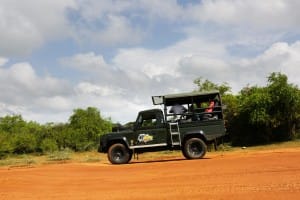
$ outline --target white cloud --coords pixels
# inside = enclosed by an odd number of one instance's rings
[[[27,54],[31,52],[35,48],[39,46],[42,42],[42,37],[36,26],[28,19],[26,17],[21,15],[17,12],[8,8],[3,7],[2,8],[0,4],[0,30],[4,30],[0,32],[1,44],[0,49],[0,53],[7,56],[17,54]]]
[[[13,55],[19,55],[28,54],[38,47],[40,47],[44,42],[52,39],[64,37],[70,34],[68,30],[68,23],[65,17],[65,10],[74,6],[73,0],[66,0],[62,1],[58,0],[45,1],[25,0],[27,1],[9,0],[1,0],[0,7],[0,38],[1,43],[0,50],[0,54],[8,56]]]
[[[130,49],[123,49],[119,51],[117,55],[113,59],[113,63],[121,69],[124,70],[127,75],[132,79],[139,82],[142,82],[150,78],[150,79],[156,76],[170,73],[174,74],[174,65],[169,65],[174,61],[163,51],[153,51],[141,48],[132,48]]]
[[[240,1],[236,0],[206,0],[198,2],[182,3],[175,0],[161,1],[157,0],[151,1],[138,0],[126,1],[70,0],[50,0],[41,1],[29,0],[25,1],[9,0],[1,0],[0,11],[0,34],[1,42],[0,55],[7,56],[29,54],[34,50],[52,40],[75,39],[81,44],[89,43],[104,46],[129,45],[141,44],[151,36],[156,29],[164,29],[164,24],[173,30],[165,30],[170,34],[178,32],[188,34],[200,35],[204,40],[211,39],[222,41],[230,39],[239,44],[258,45],[262,41],[272,38],[271,43],[277,39],[292,31],[299,33],[299,21],[300,15],[298,11],[300,6],[299,1],[295,0],[286,1],[282,0],[269,0],[265,1],[253,0]]]
[[[8,59],[3,57],[0,57],[0,67],[4,65],[8,62]]]
[[[62,65],[66,66],[72,69],[76,69],[80,71],[82,79],[86,79],[89,80],[93,79],[97,83],[101,83],[101,85],[105,85],[106,86],[110,84],[112,82],[117,85],[121,85],[124,84],[124,78],[127,78],[124,76],[124,72],[119,69],[113,65],[107,63],[101,54],[97,55],[93,52],[89,52],[87,53],[80,53],[70,57],[66,57],[61,59],[61,61]]]
[[[95,53],[93,52],[89,52],[87,53],[81,54],[77,54],[71,57],[61,59],[61,62],[63,65],[78,69],[82,71],[88,71],[92,72],[99,71],[108,67],[108,65],[105,61],[102,55],[95,55]]]
[[[124,1],[120,0],[114,1],[106,1],[90,0],[84,1],[78,0],[76,7],[70,10],[77,16],[70,20],[70,23],[73,28],[73,36],[79,41],[88,41],[93,43],[95,42],[101,45],[111,46],[122,45],[134,45],[142,43],[147,37],[151,36],[151,32],[155,27],[157,22],[162,22],[169,24],[176,23],[180,20],[182,20],[182,15],[184,15],[184,9],[174,0],[168,0],[162,1],[156,0],[150,1],[138,0]]]
[[[283,42],[274,44],[261,54],[253,58],[232,58],[219,45],[204,43],[200,40],[182,41],[166,48],[155,51],[139,48],[121,49],[109,65],[100,54],[99,56],[92,52],[84,54],[77,54],[69,58],[64,58],[67,64],[77,64],[76,68],[84,71],[90,77],[90,81],[84,81],[80,80],[71,86],[68,82],[49,76],[39,76],[29,63],[18,63],[8,67],[0,68],[0,87],[2,92],[0,96],[0,113],[19,113],[27,119],[35,120],[40,122],[53,121],[66,121],[74,108],[84,108],[91,106],[98,107],[104,117],[112,117],[113,121],[124,123],[135,120],[138,111],[152,107],[151,96],[169,93],[190,91],[194,88],[193,81],[196,77],[201,76],[217,83],[228,82],[235,92],[249,84],[266,85],[266,78],[270,73],[279,71],[288,75],[290,81],[296,84],[300,84],[297,76],[300,72],[298,66],[300,62],[300,42],[289,44]],[[92,70],[89,66],[95,66]],[[137,76],[131,76],[134,72]],[[178,75],[169,74],[171,72]]]
[[[202,76],[203,77],[207,77],[207,79],[213,78],[214,79],[218,78],[221,79],[226,80],[226,74],[230,74],[231,67],[230,69],[230,67],[225,61],[218,58],[207,57],[202,55],[196,55],[198,54],[183,58],[180,62],[181,66],[181,73],[185,75],[182,76],[194,75],[192,74],[198,74]]]
[[[105,29],[95,33],[93,35],[97,41],[101,44],[133,44],[137,43],[141,41],[144,33],[138,28],[134,28],[133,26],[128,19],[122,16],[118,16],[111,15],[107,16],[107,20]]]
[[[279,72],[283,73],[287,75],[289,79],[289,81],[300,86],[300,81],[297,75],[300,73],[300,42],[298,41],[290,45],[283,42],[274,44],[262,54],[252,59],[244,59],[238,64],[243,67],[245,71],[244,74],[248,74],[248,77],[253,77],[252,84],[261,84],[265,83],[267,76],[272,72]]]
[[[168,21],[175,22],[178,20],[180,20],[183,15],[184,15],[184,11],[183,7],[178,4],[176,0],[165,0],[163,1],[159,0],[145,1],[141,0],[143,1],[139,1],[140,7],[144,10],[146,15],[148,15],[149,18],[153,20],[158,20],[163,19]]]
[[[161,19],[165,19],[173,21],[180,17],[183,13],[182,6],[179,5],[176,0],[163,0],[165,1],[155,0],[150,1],[144,0],[136,0],[126,1],[120,0],[110,1],[88,0],[77,0],[77,5],[75,10],[79,12],[82,20],[89,22],[96,20],[101,20],[110,14],[120,16],[121,14],[125,14],[130,18],[141,17],[139,18]]]
[[[90,106],[98,108],[101,112],[102,116],[107,118],[110,117],[114,122],[118,122],[125,123],[130,121],[134,121],[138,112],[145,109],[150,108],[151,104],[151,100],[149,96],[147,99],[139,99],[143,97],[135,97],[130,94],[124,93],[120,89],[114,88],[112,89],[117,89],[117,91],[103,91],[107,93],[99,92],[101,90],[106,90],[107,88],[100,85],[91,84],[86,82],[84,85],[80,82],[79,86],[87,86],[78,90],[78,87],[76,87],[76,95],[72,97],[74,107],[86,108],[86,107]]]
[[[22,115],[26,109],[24,107],[15,105],[8,104],[0,102],[0,116],[7,115]]]
[[[236,25],[245,27],[249,27],[263,29],[283,29],[290,28],[295,29],[295,26],[299,26],[299,20],[297,20],[300,16],[298,10],[300,5],[299,1],[295,0],[286,1],[282,0],[268,0],[264,1],[256,0],[245,0],[241,1],[237,0],[221,0],[217,1],[211,0],[204,0],[200,4],[189,7],[189,12],[193,18],[202,22],[214,22],[219,24],[230,25]]]
[[[68,83],[62,80],[57,79],[50,76],[46,76],[41,78],[36,74],[32,66],[28,63],[17,63],[7,68],[0,69],[0,87],[3,92],[0,96],[7,96],[7,94],[14,95],[13,91],[14,92],[19,95],[24,97],[33,96],[37,96],[41,95],[46,96],[50,96],[56,93],[59,94],[68,94]],[[15,97],[11,99],[16,99]]]
[[[105,86],[96,85],[88,82],[82,82],[75,86],[75,90],[78,96],[79,95],[92,95],[104,97],[108,97],[114,95],[119,95],[123,93],[121,88],[113,88],[115,87],[111,85]]]
[[[73,30],[73,36],[80,42],[86,42],[97,43],[101,45],[110,46],[129,44],[135,44],[141,41],[143,37],[143,31],[130,20],[124,13],[128,12],[135,7],[134,3],[126,1],[100,1],[94,0],[82,1],[78,0],[75,8],[70,11],[74,12],[77,17],[70,19],[70,24]]]
[[[64,112],[68,110],[72,110],[73,109],[72,105],[71,96],[70,96],[64,95],[66,96],[52,96],[48,97],[42,96],[34,100],[34,102],[39,109],[52,110],[50,111],[56,112],[54,111],[62,112],[62,111]]]
[[[76,40],[80,43],[95,43],[104,46],[128,45],[137,44],[142,41],[145,34],[142,29],[133,25],[127,18],[123,16],[113,15],[109,14],[101,21],[102,25],[97,28],[86,28],[94,25],[101,22],[86,22],[82,25],[73,24],[73,35]]]
[[[212,62],[215,59],[223,59],[226,55],[224,47],[220,45],[206,42],[196,38],[189,38],[166,48],[155,50],[149,50],[140,48],[122,49],[118,53],[113,59],[113,64],[117,66],[127,73],[128,77],[137,82],[145,85],[148,80],[152,84],[154,79],[159,85],[159,81],[171,75],[175,79],[174,82],[167,84],[170,85],[176,82],[179,83],[178,80],[187,75],[193,75],[187,80],[185,80],[185,88],[191,88],[186,85],[193,83],[193,79],[202,74],[201,67],[203,67],[202,63],[199,63],[192,66],[196,70],[191,70],[191,65],[185,65],[182,63],[187,63],[188,58],[198,57],[204,60]],[[214,58],[211,57],[213,53]]]
[[[114,64],[122,67],[130,79],[135,81],[139,86],[143,86],[144,90],[149,91],[148,94],[164,92],[175,92],[178,85],[179,91],[188,90],[192,88],[192,81],[196,78],[201,76],[216,83],[228,82],[232,87],[234,92],[237,92],[248,84],[254,85],[257,84],[261,86],[266,84],[267,76],[272,72],[279,72],[286,73],[293,83],[300,85],[297,75],[300,71],[298,67],[300,64],[300,46],[298,41],[290,45],[286,43],[275,43],[263,52],[257,56],[252,58],[242,57],[232,57],[222,44],[218,45],[217,44],[204,42],[200,40],[193,39],[182,41],[167,48],[158,50],[134,49],[123,49],[113,60]],[[158,87],[163,84],[163,89],[159,89],[151,90],[151,87]]]
[[[87,20],[85,21],[90,22],[96,20],[100,20],[104,17],[109,13],[112,14],[117,15],[127,10],[129,10],[134,7],[135,7],[136,4],[132,2],[128,1],[119,0],[113,1],[109,1],[89,0],[76,0],[76,8],[73,8],[79,13],[82,20]]]
[[[26,118],[29,113],[33,112],[40,113],[45,113],[45,116],[49,111],[51,112],[55,110],[65,111],[70,109],[70,106],[67,101],[70,101],[69,96],[73,93],[72,89],[67,81],[62,80],[49,76],[40,77],[29,63],[17,63],[7,67],[0,68],[0,91],[1,89],[0,98],[0,114],[18,114],[22,113]],[[40,119],[33,119],[38,121]]]

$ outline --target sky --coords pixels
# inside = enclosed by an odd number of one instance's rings
[[[138,111],[153,108],[151,96],[182,92],[189,92],[197,89],[193,81],[199,76],[218,84],[227,82],[235,94],[248,85],[266,86],[268,75],[273,72],[280,72],[287,75],[289,82],[299,86],[300,62],[300,1],[296,0],[176,0],[30,0],[0,0],[0,116],[20,114],[26,120],[40,123],[55,122],[67,122],[74,109],[80,108],[95,107],[99,109],[102,117],[109,118],[114,122],[124,123],[135,120]]]

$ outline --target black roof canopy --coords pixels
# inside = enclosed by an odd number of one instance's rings
[[[215,99],[217,98],[220,102],[220,98],[219,91],[208,91],[206,92],[194,92],[184,93],[170,94],[158,96],[152,96],[152,100],[154,105],[160,105],[164,104],[166,106],[171,106],[177,103],[178,104],[191,104],[191,103],[207,101],[210,99]]]

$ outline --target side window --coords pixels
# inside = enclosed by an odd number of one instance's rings
[[[161,112],[143,112],[145,113],[140,113],[140,114],[137,119],[136,126],[138,128],[146,129],[151,128],[158,128],[163,126],[164,122],[163,113]]]
[[[144,128],[149,127],[155,127],[157,123],[157,122],[156,118],[153,119],[152,117],[151,119],[147,119],[143,120],[142,127],[146,127]]]
[[[145,113],[141,114],[138,118],[138,127],[143,128],[147,128],[156,127],[157,123],[158,122],[155,114],[149,113]]]

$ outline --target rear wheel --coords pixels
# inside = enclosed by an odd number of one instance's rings
[[[132,156],[131,152],[129,150],[125,145],[120,143],[116,143],[111,146],[110,147],[108,151],[108,157],[109,161],[113,164],[125,164],[129,162],[131,160]]]
[[[199,138],[189,138],[184,144],[182,151],[183,155],[188,159],[198,159],[204,157],[205,153],[206,155],[207,148],[206,144]]]

